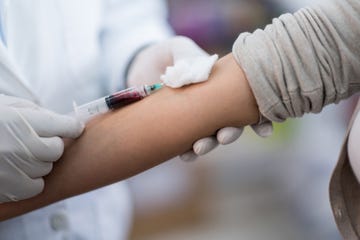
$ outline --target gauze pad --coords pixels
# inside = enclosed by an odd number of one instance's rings
[[[209,56],[201,56],[181,59],[177,60],[173,66],[167,68],[165,72],[161,77],[161,81],[162,80],[166,86],[173,88],[179,88],[190,84],[202,82],[206,81],[208,79],[212,69],[214,65],[218,59],[218,55],[215,55]]]

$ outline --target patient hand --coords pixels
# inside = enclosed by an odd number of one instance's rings
[[[177,88],[186,85],[206,81],[209,77],[212,68],[218,59],[217,55],[211,56],[203,50],[195,43],[190,38],[178,36],[150,46],[141,51],[134,60],[129,71],[128,80],[128,86],[157,83],[161,79],[168,87]],[[243,132],[243,128],[227,127],[219,130],[214,136],[201,139],[197,141],[193,144],[193,149],[179,156],[185,161],[190,161],[195,160],[197,156],[206,154],[220,144],[224,145],[229,144],[237,140]],[[268,123],[251,126],[257,134],[264,137],[269,136],[272,132],[272,123]]]

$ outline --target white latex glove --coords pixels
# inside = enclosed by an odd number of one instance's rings
[[[210,73],[211,68],[215,64],[218,55],[210,56],[189,38],[180,36],[174,37],[159,43],[151,45],[138,53],[131,66],[129,69],[127,80],[128,86],[136,86],[144,84],[152,84],[157,83],[163,80],[166,85],[173,88],[177,88],[189,84],[206,81]]]
[[[32,197],[40,193],[44,187],[44,182],[42,177],[48,174],[52,169],[53,163],[59,159],[63,154],[64,146],[63,140],[59,137],[72,138],[76,138],[83,132],[84,126],[76,120],[70,117],[59,115],[48,110],[42,108],[29,101],[4,95],[0,95],[0,202],[16,201]]]
[[[199,156],[204,155],[208,153],[215,148],[220,144],[223,145],[227,145],[232,143],[236,141],[241,135],[243,131],[243,128],[228,127],[221,129],[217,132],[216,136],[212,136],[198,140],[193,145],[193,150],[183,154],[180,156],[183,161],[193,161]],[[273,130],[273,126],[271,122],[267,122],[251,126],[255,133],[261,137],[268,137],[272,134]]]
[[[134,60],[133,64],[129,70],[128,79],[128,85],[132,86],[157,83],[161,79],[168,87],[177,88],[190,84],[202,82],[207,80],[211,72],[212,67],[216,62],[219,56],[215,55],[211,56],[203,50],[195,43],[187,37],[177,36],[165,41],[150,46],[141,51]],[[182,160],[187,161],[195,160],[197,156],[205,154],[215,148],[219,143],[224,145],[232,143],[240,137],[244,128],[227,127],[219,130],[216,135],[207,138],[201,139],[194,143],[192,150],[180,156]],[[262,136],[269,136],[272,132],[272,123],[264,123],[266,124],[252,126],[256,133]]]

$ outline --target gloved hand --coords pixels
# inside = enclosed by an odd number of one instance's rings
[[[76,120],[70,117],[59,115],[48,110],[42,108],[29,101],[4,95],[0,95],[0,202],[16,201],[32,197],[40,193],[44,187],[44,182],[42,177],[48,174],[52,169],[53,163],[59,159],[63,153],[64,147],[63,140],[59,137],[76,138],[82,133],[84,126]]]
[[[128,86],[136,86],[146,84],[152,84],[160,82],[162,76],[168,68],[174,71],[170,72],[169,76],[179,76],[174,72],[177,71],[186,70],[190,67],[183,66],[189,63],[196,65],[200,63],[209,65],[211,63],[210,70],[216,59],[214,58],[208,62],[209,55],[190,39],[182,36],[177,36],[161,42],[151,45],[138,53],[130,67],[128,72],[127,81]],[[165,81],[165,84],[173,88],[180,87],[189,84],[199,82],[204,75],[203,71],[197,67],[189,70],[192,70],[191,74],[185,73],[170,84]],[[175,65],[180,67],[175,69],[171,66]],[[196,75],[203,75],[199,77]],[[196,61],[199,60],[203,62]]]
[[[185,153],[180,156],[183,161],[193,161],[199,156],[206,154],[215,148],[220,144],[223,145],[227,145],[232,143],[236,141],[241,135],[243,131],[243,128],[228,127],[221,129],[217,132],[216,136],[212,136],[198,140],[193,145],[193,150]],[[262,137],[269,137],[273,131],[273,124],[269,121],[261,124],[252,125],[251,127],[258,136]]]
[[[151,84],[159,82],[160,78],[166,81],[168,79],[172,81],[171,87],[180,87],[187,84],[200,82],[207,79],[209,73],[217,58],[211,57],[195,43],[187,37],[177,36],[165,41],[150,46],[139,52],[129,69],[128,76],[128,85],[133,86],[145,84]],[[232,143],[241,136],[244,128],[239,128],[227,127],[229,128],[220,129],[215,136],[201,139],[194,143],[192,150],[180,156],[183,161],[190,161],[196,159],[197,155],[202,155],[207,153],[216,147],[219,143],[224,145]],[[264,137],[272,134],[272,124],[268,122],[264,124],[252,126],[256,133]],[[202,63],[205,68],[200,68]],[[163,74],[166,72],[165,77]],[[204,56],[206,57],[204,61]]]

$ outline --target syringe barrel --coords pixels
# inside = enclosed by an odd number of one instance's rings
[[[110,110],[111,109],[115,109],[120,108],[140,100],[147,96],[144,85],[139,87],[132,87],[115,93],[105,98],[106,103]]]
[[[117,109],[138,101],[153,93],[162,88],[162,84],[154,84],[152,85],[145,85],[137,87],[132,87],[115,93],[106,97],[101,98],[86,104],[79,106],[74,106],[75,114],[77,118],[81,121],[86,123],[91,119],[96,116],[107,112],[113,109]]]
[[[87,122],[92,118],[100,114],[101,114],[105,113],[109,111],[109,108],[106,103],[105,98],[101,98],[80,106],[75,106],[75,114],[78,119],[83,122]]]

